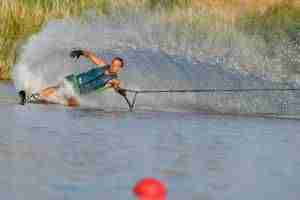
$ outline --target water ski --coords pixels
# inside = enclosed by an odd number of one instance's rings
[[[52,104],[51,102],[44,100],[40,98],[38,93],[32,94],[29,96],[27,96],[26,92],[23,90],[22,90],[18,92],[19,98],[19,103],[20,105],[31,104]],[[119,93],[125,100],[128,105],[130,111],[133,111],[134,103],[135,102],[131,103],[126,94],[121,92],[122,93]]]

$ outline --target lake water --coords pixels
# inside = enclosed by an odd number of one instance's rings
[[[126,200],[133,199],[131,188],[138,179],[147,176],[154,176],[164,181],[168,187],[168,199],[179,200],[185,199],[202,200],[263,200],[267,199],[278,200],[286,199],[295,200],[300,199],[300,123],[296,120],[273,119],[235,116],[205,115],[200,113],[184,112],[167,112],[139,111],[131,113],[124,111],[105,112],[101,110],[78,108],[67,108],[56,105],[30,105],[22,106],[15,103],[14,98],[15,92],[12,85],[2,84],[0,88],[1,95],[0,112],[0,189],[1,199],[20,200],[88,200],[111,199]]]

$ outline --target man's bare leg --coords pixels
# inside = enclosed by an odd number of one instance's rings
[[[41,98],[54,100],[56,103],[56,101],[63,104],[67,106],[74,107],[79,106],[79,101],[74,97],[70,97],[62,96],[58,95],[58,90],[60,86],[60,85],[56,86],[50,87],[44,89],[39,92],[39,94]]]
[[[58,85],[56,86],[49,87],[44,89],[39,92],[38,91],[39,96],[46,98],[52,97],[53,96],[57,96],[57,90],[58,90],[60,86]]]
[[[37,93],[38,95],[38,99],[42,100],[47,102],[56,103],[67,105],[68,104],[67,99],[63,96],[59,95],[58,92],[61,86],[60,83],[59,85],[50,87],[43,89]]]
[[[62,85],[60,83],[59,85],[50,87],[44,89],[39,92],[38,93],[39,97],[44,100],[46,101],[63,104],[63,105],[73,107],[79,106],[79,102],[75,97],[71,97],[63,96],[58,94],[58,91]]]

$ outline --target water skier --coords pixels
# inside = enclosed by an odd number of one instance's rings
[[[27,98],[24,90],[20,91],[19,95],[21,99],[21,104],[25,104],[27,100],[28,101],[32,101],[36,100],[40,102],[51,103],[59,103],[68,106],[78,106],[79,104],[78,98],[75,96],[87,94],[96,91],[103,91],[109,88],[112,88],[126,99],[127,103],[129,103],[126,94],[126,90],[120,87],[120,80],[118,79],[118,75],[124,66],[124,62],[122,58],[118,57],[114,57],[111,62],[111,64],[109,64],[101,58],[97,57],[94,53],[84,50],[74,50],[70,52],[70,57],[78,59],[81,56],[88,58],[91,62],[97,66],[85,72],[78,74],[73,74],[66,76],[62,82],[55,86],[50,87],[43,89]],[[68,87],[72,87],[72,92],[66,92]]]

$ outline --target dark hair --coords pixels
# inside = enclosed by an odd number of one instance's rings
[[[112,61],[117,60],[121,62],[121,68],[123,68],[124,64],[124,60],[122,58],[118,57],[114,57]]]

